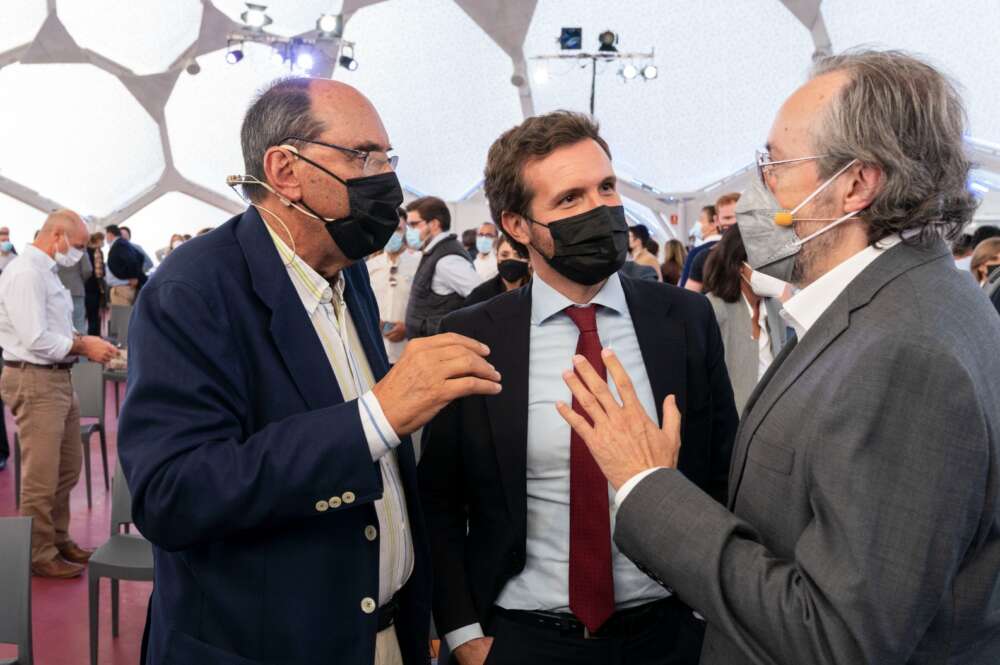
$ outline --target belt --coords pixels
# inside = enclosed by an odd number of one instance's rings
[[[670,614],[690,614],[690,610],[673,596],[668,598],[615,612],[596,632],[592,633],[572,614],[517,610],[510,610],[495,605],[495,612],[503,618],[519,624],[556,631],[566,635],[588,640],[595,639],[627,638],[641,635],[657,626],[662,626],[665,618]]]
[[[380,632],[392,626],[396,619],[399,609],[398,598],[394,595],[387,603],[378,608],[377,619],[377,632]]]
[[[34,368],[48,370],[69,370],[73,367],[75,363],[61,363],[49,365],[18,361],[12,361],[4,360],[3,363],[4,367],[23,369]]]

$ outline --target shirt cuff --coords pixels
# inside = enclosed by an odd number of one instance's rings
[[[668,467],[654,467],[640,472],[636,474],[621,486],[616,493],[615,498],[616,511],[622,505],[631,491],[645,478],[649,475],[659,470]]]
[[[452,653],[461,645],[476,639],[485,637],[484,633],[480,624],[474,623],[457,629],[445,634],[444,638],[448,646]]]
[[[400,444],[400,440],[387,419],[377,398],[371,390],[359,398],[359,411],[363,428],[373,461],[378,461],[381,457],[390,452]]]

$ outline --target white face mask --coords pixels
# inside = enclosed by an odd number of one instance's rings
[[[75,266],[81,259],[83,255],[83,250],[77,248],[69,245],[67,240],[68,250],[64,253],[58,251],[55,253],[54,260],[61,266],[69,268]]]
[[[751,270],[751,276],[749,282],[751,289],[757,296],[765,298],[778,298],[784,293],[788,283],[771,276],[755,270]],[[749,264],[743,263],[749,268]]]

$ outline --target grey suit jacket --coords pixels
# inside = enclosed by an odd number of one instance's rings
[[[1000,321],[984,295],[954,269],[948,249],[939,241],[930,250],[901,245],[887,251],[856,278],[798,343],[789,343],[752,396],[738,433],[732,460],[729,507],[720,506],[674,470],[661,470],[644,479],[631,492],[617,513],[616,542],[640,567],[675,589],[680,598],[706,617],[709,624],[702,655],[703,665],[781,664],[788,665],[995,665],[1000,662]]]
[[[733,388],[737,411],[742,415],[746,404],[759,379],[759,350],[757,341],[751,338],[752,320],[747,305],[742,298],[731,304],[714,295],[707,294],[717,319],[725,348],[725,360]],[[766,311],[766,323],[768,331],[771,351],[774,358],[778,357],[786,339],[786,326],[780,315],[780,302],[770,297],[763,300]]]
[[[85,282],[93,273],[93,268],[87,252],[85,251],[80,261],[75,265],[71,267],[65,267],[59,266],[57,273],[59,278],[63,284],[70,292],[73,297],[84,297],[85,293]]]

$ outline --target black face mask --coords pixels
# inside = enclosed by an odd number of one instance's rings
[[[997,276],[1000,271],[1000,264],[998,264],[989,268],[987,274],[987,281],[992,282]]]
[[[528,274],[528,264],[526,261],[514,259],[506,259],[498,263],[498,271],[500,275],[505,281],[513,283],[522,279]]]
[[[585,285],[593,285],[607,278],[619,270],[625,263],[628,250],[628,229],[623,206],[600,206],[581,214],[554,221],[545,225],[525,217],[532,223],[547,227],[553,239],[554,253],[551,258],[545,257],[548,264],[559,273],[574,282]]]
[[[313,161],[301,155],[296,156],[335,179],[347,188],[349,203],[349,216],[325,223],[326,229],[346,257],[352,260],[359,260],[372,253],[383,248],[397,228],[399,221],[397,210],[403,201],[403,193],[395,171],[375,175],[345,180]],[[297,203],[320,219],[324,218],[311,209],[304,200]]]

